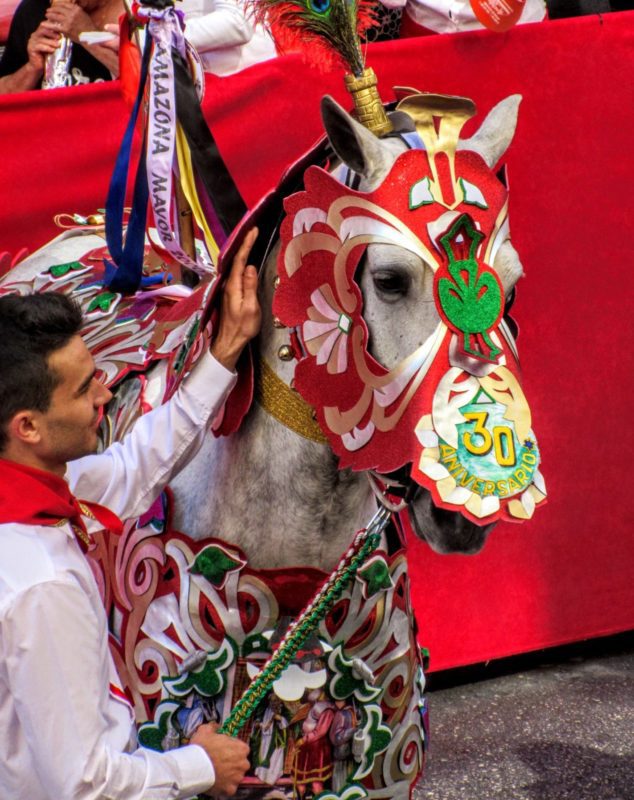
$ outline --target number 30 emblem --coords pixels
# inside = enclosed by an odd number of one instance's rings
[[[440,382],[434,397],[432,414],[423,416],[417,428],[417,436],[424,446],[417,472],[434,482],[434,487],[444,504],[463,506],[477,521],[492,517],[529,518],[536,504],[545,498],[545,486],[538,468],[540,459],[536,440],[530,426],[530,412],[519,383],[510,370],[501,366],[485,377],[467,376],[458,369],[450,370]]]

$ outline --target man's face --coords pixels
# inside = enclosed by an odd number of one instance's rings
[[[112,397],[112,393],[95,378],[95,363],[90,353],[80,336],[75,336],[62,348],[53,352],[48,358],[48,366],[58,378],[58,383],[52,394],[51,404],[46,412],[40,415],[41,442],[38,449],[41,458],[52,465],[60,465],[77,458],[95,452],[98,443],[97,430],[102,408]]]

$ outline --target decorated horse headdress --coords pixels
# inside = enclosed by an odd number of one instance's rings
[[[460,512],[477,523],[528,519],[545,496],[539,452],[524,394],[514,338],[504,319],[505,294],[492,264],[508,233],[508,190],[477,151],[460,148],[459,136],[464,125],[475,113],[475,105],[468,99],[401,90],[397,110],[408,115],[417,134],[417,145],[398,156],[381,183],[369,192],[355,191],[321,168],[310,166],[304,177],[304,190],[286,199],[278,266],[279,284],[274,297],[274,315],[291,330],[291,342],[283,356],[297,359],[293,386],[314,410],[320,426],[342,467],[388,474],[409,464],[411,478],[431,491],[437,505]],[[370,354],[368,329],[363,317],[363,300],[356,276],[367,246],[391,243],[416,255],[434,274],[434,299],[438,322],[435,331],[417,350],[389,370]],[[358,31],[348,26],[346,49],[326,37],[353,73],[345,77],[350,88],[365,80],[363,99],[354,93],[357,118],[378,135],[388,135],[393,127],[376,93],[376,79],[348,50]],[[259,13],[275,28],[289,16],[294,3],[259,0]],[[289,25],[293,33],[306,28],[316,37],[314,15]],[[338,3],[332,2],[325,13],[334,14]]]

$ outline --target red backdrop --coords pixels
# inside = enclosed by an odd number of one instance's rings
[[[482,113],[510,92],[523,94],[517,136],[507,156],[511,187],[511,229],[528,277],[520,282],[515,315],[521,325],[520,353],[549,491],[549,502],[530,523],[498,526],[483,552],[476,557],[436,556],[423,544],[412,541],[410,562],[422,641],[431,648],[433,670],[456,666],[634,627],[632,494],[627,487],[627,465],[632,446],[628,393],[632,390],[633,359],[630,345],[632,198],[634,175],[631,153],[634,59],[634,12],[523,26],[501,35],[484,32],[387,43],[369,48],[368,61],[377,70],[384,99],[390,99],[392,85],[410,85],[425,90],[473,97]],[[55,234],[51,216],[64,210],[87,213],[102,205],[126,114],[115,83],[0,98],[3,182],[0,188],[0,250],[39,245]],[[319,75],[291,57],[256,66],[235,77],[208,80],[205,110],[222,151],[248,204],[254,202],[320,133],[318,101],[326,90],[347,104],[340,75]]]

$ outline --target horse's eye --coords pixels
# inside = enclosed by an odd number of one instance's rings
[[[408,274],[400,271],[382,271],[376,273],[372,276],[375,288],[387,300],[395,300],[407,294],[409,287],[410,280]]]

